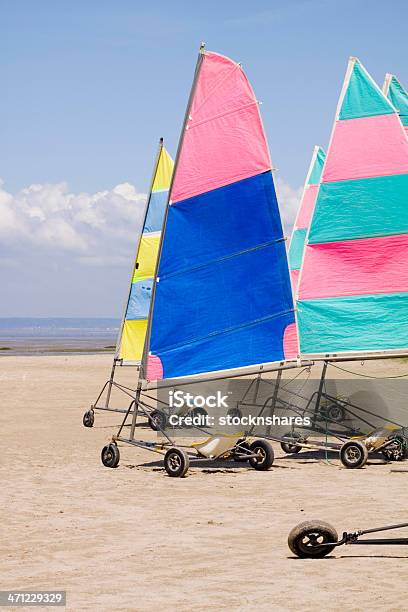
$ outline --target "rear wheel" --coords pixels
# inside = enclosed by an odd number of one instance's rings
[[[110,443],[103,448],[101,454],[101,458],[102,462],[105,467],[113,468],[117,467],[119,463],[120,457],[119,449],[115,443]]]
[[[407,456],[407,447],[404,438],[399,436],[396,436],[392,439],[392,443],[385,447],[382,451],[383,456],[389,461],[400,461],[404,460]]]
[[[340,423],[344,421],[346,417],[346,414],[344,408],[340,405],[336,403],[333,403],[326,408],[325,412],[329,421]]]
[[[294,433],[289,433],[284,435],[283,439],[287,438],[291,442],[287,441],[289,442],[282,441],[281,443],[281,447],[284,452],[288,454],[296,454],[300,452],[302,448],[300,445],[296,444],[293,440],[302,438],[301,437],[299,433],[293,432]]]
[[[340,459],[342,463],[346,468],[351,469],[355,469],[360,468],[366,464],[368,457],[368,452],[367,448],[363,442],[356,440],[353,441],[348,441],[343,444],[340,450]]]
[[[269,469],[272,465],[274,460],[274,452],[272,447],[267,441],[263,440],[255,440],[250,446],[250,451],[258,456],[256,457],[251,457],[249,460],[250,465],[256,470],[261,471],[265,471]]]
[[[197,420],[196,424],[192,425],[192,427],[205,427],[208,414],[206,410],[201,407],[197,407],[192,409],[189,413],[189,414],[192,418]]]
[[[230,417],[230,419],[236,418],[241,419],[242,417],[242,412],[237,408],[230,408],[227,412],[227,417]]]
[[[176,448],[170,448],[167,452],[164,458],[164,464],[167,474],[171,477],[184,477],[189,467],[189,458],[187,454],[184,450]]]
[[[153,431],[163,430],[165,429],[167,424],[167,420],[166,415],[162,412],[158,410],[154,410],[149,416],[149,424],[150,426]]]
[[[306,521],[301,523],[292,529],[288,537],[288,545],[293,554],[301,558],[321,558],[331,553],[335,547],[335,545],[338,541],[338,534],[334,527],[323,521]],[[332,547],[329,543],[333,543]]]

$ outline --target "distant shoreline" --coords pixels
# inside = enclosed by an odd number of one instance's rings
[[[112,318],[52,318],[48,317],[40,318],[31,317],[23,318],[16,317],[10,318],[2,317],[0,321],[0,358],[8,356],[86,354],[115,353],[116,343],[120,325],[120,320]]]

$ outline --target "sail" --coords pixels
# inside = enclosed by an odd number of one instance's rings
[[[154,277],[163,222],[173,170],[173,161],[161,141],[153,173],[151,188],[147,203],[144,222],[135,260],[124,316],[117,343],[117,357],[125,362],[133,362],[140,363],[144,346]]]
[[[298,289],[297,314],[301,351],[302,355],[365,354],[372,352],[408,352],[408,143],[398,113],[356,58],[351,58],[340,98],[315,208],[308,235]]]
[[[321,147],[315,146],[313,152],[311,162],[308,170],[302,196],[300,203],[291,238],[289,250],[289,261],[293,292],[294,296],[296,295],[299,273],[302,261],[306,237],[310,222],[314,209],[318,190],[318,186],[323,168],[325,157],[325,153]]]
[[[401,119],[401,120],[408,137],[408,94],[396,77],[391,74],[387,74],[385,78],[383,89],[384,93],[398,111]]]
[[[294,327],[294,314],[285,244],[271,169],[271,160],[256,98],[240,64],[216,53],[204,51],[200,53],[178,153],[163,239],[154,297],[150,336],[145,350],[149,352],[146,376],[148,380],[174,378],[222,371],[284,360],[284,340]]]

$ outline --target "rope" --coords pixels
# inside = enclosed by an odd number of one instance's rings
[[[332,363],[328,363],[329,366],[347,373],[355,375],[360,377],[372,379],[383,380],[392,379],[396,379],[408,377],[408,373],[406,374],[399,375],[393,376],[379,376],[369,375],[351,371],[345,368],[343,368],[339,366]]]

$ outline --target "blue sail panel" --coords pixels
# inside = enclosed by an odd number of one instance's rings
[[[285,245],[271,171],[187,199],[169,207],[166,229],[155,292],[154,314],[152,322],[150,349],[155,358],[160,359],[164,379],[283,360],[285,328],[294,323],[293,305]]]

